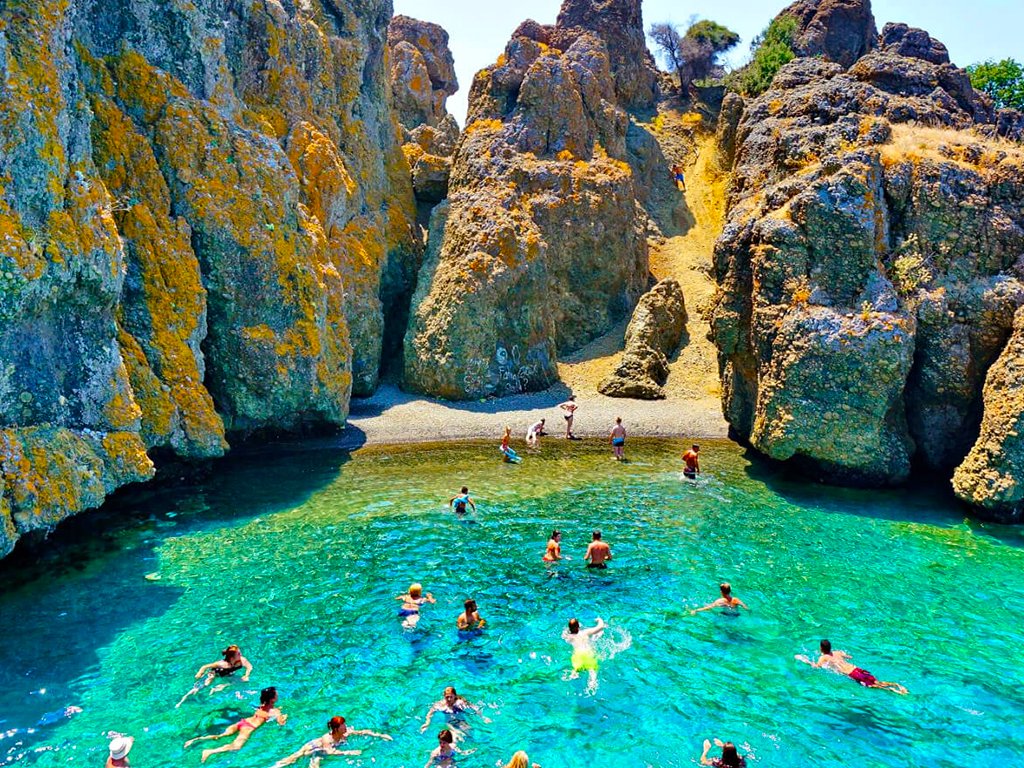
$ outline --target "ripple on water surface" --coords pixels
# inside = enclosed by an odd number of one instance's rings
[[[523,747],[544,767],[693,765],[704,737],[720,736],[744,745],[762,766],[1024,765],[1022,674],[1018,664],[1024,592],[1020,531],[968,522],[950,500],[922,490],[855,492],[794,483],[726,443],[705,445],[702,462],[709,473],[695,484],[681,480],[675,441],[633,441],[630,464],[614,464],[602,444],[549,442],[518,466],[502,465],[492,444],[365,449],[350,456],[330,451],[251,455],[216,465],[214,476],[186,490],[144,490],[120,496],[116,508],[86,521],[44,560],[45,576],[24,576],[0,600],[0,765],[101,765],[108,730],[135,735],[134,766],[198,765],[198,750],[180,746],[190,736],[216,732],[250,712],[261,686],[277,685],[288,724],[260,729],[241,752],[211,757],[210,765],[264,767],[321,733],[328,717],[342,713],[354,727],[390,732],[393,742],[352,739],[362,756],[328,758],[323,765],[421,766],[435,743],[440,720],[418,733],[425,711],[449,683],[482,706],[490,725],[471,717],[466,746],[478,750],[458,763],[469,768],[491,766]],[[912,695],[900,698],[794,662],[794,653],[813,654],[820,637],[829,637],[877,677],[907,684]],[[569,674],[569,647],[559,636],[570,616],[608,621],[596,693]],[[257,667],[252,679],[174,707],[198,667],[234,641]],[[402,630],[394,597],[418,580],[437,597],[413,632]],[[754,610],[738,618],[688,612],[713,598],[722,579]],[[601,528],[616,557],[608,572],[583,570],[582,554],[595,526]],[[489,626],[480,637],[459,639],[453,621],[468,596],[476,598]],[[550,568],[539,561],[550,529],[561,528],[569,561]],[[480,509],[460,520],[446,508],[447,499],[465,482]],[[84,709],[69,719],[35,728],[40,718],[71,703]]]

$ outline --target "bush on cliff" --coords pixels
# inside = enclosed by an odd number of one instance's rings
[[[789,16],[779,16],[773,20],[767,28],[751,42],[752,60],[748,65],[732,73],[726,81],[729,90],[735,91],[746,97],[755,97],[766,91],[770,86],[775,75],[784,65],[795,58],[793,43],[798,25],[797,19]]]

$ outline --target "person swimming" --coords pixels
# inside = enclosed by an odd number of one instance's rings
[[[869,672],[852,664],[850,654],[840,650],[833,651],[830,641],[824,638],[820,642],[820,656],[817,662],[813,662],[805,656],[799,654],[795,658],[799,661],[806,663],[816,668],[823,668],[838,674],[849,677],[856,682],[865,687],[889,690],[901,695],[906,695],[909,691],[899,683],[879,680]]]
[[[407,629],[415,629],[420,617],[420,606],[429,603],[436,603],[435,599],[429,591],[424,597],[422,587],[419,583],[412,583],[409,588],[408,592],[395,598],[404,602],[399,612],[399,616],[404,618],[402,625]]]
[[[515,753],[509,762],[501,768],[532,768],[542,768],[536,763],[531,764],[528,755],[525,751],[521,750]]]
[[[594,646],[594,640],[602,634],[607,625],[599,616],[594,627],[582,629],[577,618],[573,618],[569,620],[567,629],[563,631],[562,638],[573,647],[571,662],[573,669],[572,677],[578,677],[580,672],[586,670],[589,676],[588,691],[593,692],[597,687],[597,678],[598,660]]]
[[[217,740],[231,736],[235,737],[230,744],[217,748],[203,750],[200,761],[204,764],[211,755],[218,753],[232,751],[236,751],[242,748],[255,730],[261,727],[269,721],[274,720],[280,725],[284,725],[287,719],[287,715],[283,714],[276,706],[278,695],[275,687],[263,688],[260,694],[260,705],[255,710],[254,714],[230,726],[221,734],[198,737],[188,740],[184,745],[184,749],[199,741]]]
[[[510,447],[511,433],[511,427],[507,425],[504,429],[504,434],[501,441],[500,448],[504,458],[504,461],[514,463],[520,463],[521,459],[514,450]]]
[[[746,762],[745,757],[739,755],[736,746],[731,742],[723,742],[716,738],[714,744],[722,749],[722,755],[717,758],[708,759],[707,755],[711,747],[711,741],[707,739],[704,740],[703,747],[703,751],[699,761],[701,766],[711,766],[714,768],[746,768]]]
[[[546,545],[546,551],[542,559],[546,562],[555,562],[561,560],[569,560],[570,558],[561,554],[560,544],[562,536],[561,530],[552,530],[551,536]]]
[[[201,689],[210,685],[215,679],[229,677],[239,670],[246,670],[241,678],[242,682],[248,682],[253,668],[249,661],[244,657],[237,645],[230,645],[221,652],[223,659],[201,666],[195,675],[196,682],[192,689],[185,694],[177,704],[175,708],[179,708],[190,696],[196,695]],[[205,674],[205,679],[201,680]]]
[[[334,716],[327,723],[328,732],[321,736],[308,742],[296,752],[278,761],[272,768],[281,768],[294,763],[304,757],[310,757],[309,768],[319,768],[321,757],[331,755],[341,755],[356,756],[362,754],[362,750],[354,749],[339,749],[339,747],[346,744],[348,736],[369,736],[389,741],[393,739],[389,735],[366,730],[348,729],[344,716]]]
[[[711,603],[697,609],[691,610],[691,616],[701,612],[721,607],[724,614],[728,615],[739,616],[739,608],[749,610],[748,606],[740,600],[732,595],[731,590],[731,585],[727,582],[723,582],[720,586],[721,597]]]
[[[469,495],[469,490],[467,486],[463,486],[459,494],[451,498],[448,505],[453,508],[456,513],[461,514],[465,514],[467,510],[467,505],[472,507],[473,511],[476,512],[476,505]]]
[[[438,737],[438,747],[433,750],[424,768],[449,768],[455,765],[455,755],[467,755],[472,753],[476,750],[464,750],[460,749],[454,745],[454,735],[450,730],[446,729],[439,732]]]
[[[468,726],[465,715],[470,712],[478,715],[485,724],[490,723],[490,719],[486,717],[480,707],[470,702],[465,698],[458,694],[454,686],[444,688],[442,699],[431,705],[420,729],[421,734],[427,730],[435,713],[441,713],[445,715],[448,727],[456,735],[461,737]]]

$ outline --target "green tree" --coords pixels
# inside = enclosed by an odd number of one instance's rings
[[[990,61],[970,65],[967,69],[973,87],[988,94],[993,100],[997,108],[1008,108],[1024,111],[1024,66],[1011,57],[998,62]]]
[[[670,23],[651,24],[649,34],[666,62],[678,76],[681,88],[685,88],[694,82],[712,77],[722,77],[724,72],[718,61],[718,56],[736,45],[740,39],[738,34],[713,21],[702,20],[692,23],[685,35],[680,35],[676,27]]]
[[[727,81],[727,86],[747,97],[755,97],[768,90],[775,75],[784,65],[796,57],[792,46],[798,26],[797,19],[789,16],[779,16],[774,19],[767,28],[751,42],[752,58],[749,64],[734,73]]]

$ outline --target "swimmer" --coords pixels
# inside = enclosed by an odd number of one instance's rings
[[[503,766],[503,768],[532,768],[542,768],[536,763],[530,763],[528,755],[525,751],[520,750],[516,752],[508,763]]]
[[[434,713],[440,713],[444,714],[449,728],[453,733],[461,737],[468,724],[465,717],[465,713],[472,712],[479,716],[483,722],[488,724],[492,721],[484,715],[481,709],[477,705],[473,704],[457,693],[455,687],[449,686],[444,689],[442,699],[431,706],[426,715],[425,720],[420,729],[421,733],[425,732],[430,725]]]
[[[736,746],[731,742],[723,742],[716,738],[714,741],[715,745],[722,748],[722,755],[718,758],[708,759],[707,755],[710,750],[712,742],[706,738],[704,741],[702,754],[700,758],[700,765],[705,766],[711,766],[714,768],[745,768],[746,764],[745,757],[739,755]]]
[[[613,451],[613,456],[616,461],[624,461],[624,446],[627,434],[625,429],[622,425],[622,418],[617,416],[615,424],[610,433],[609,438]]]
[[[594,627],[581,629],[578,619],[574,618],[569,620],[567,629],[563,631],[561,638],[573,646],[571,661],[573,669],[572,677],[576,678],[581,670],[587,670],[589,676],[588,691],[593,692],[597,689],[597,677],[598,661],[594,647],[594,639],[601,635],[606,626],[605,622],[599,617]]]
[[[449,768],[455,765],[455,754],[466,755],[473,753],[476,750],[462,750],[454,746],[454,736],[452,732],[446,729],[439,732],[438,737],[439,746],[432,751],[424,768]]]
[[[110,741],[109,748],[109,755],[104,768],[125,768],[131,765],[127,756],[133,746],[134,738],[125,736],[117,736]]]
[[[721,597],[709,604],[697,609],[691,611],[691,615],[695,615],[698,613],[720,607],[724,609],[722,612],[728,615],[739,615],[739,607],[749,610],[747,605],[731,594],[731,585],[727,582],[723,582],[720,586]]]
[[[544,435],[545,419],[542,419],[530,426],[526,435],[526,441],[529,446],[535,448],[539,447],[539,438]]]
[[[570,558],[561,554],[560,544],[562,536],[561,531],[556,529],[552,531],[551,537],[547,543],[546,551],[542,559],[546,562],[555,562],[561,560],[569,560]]]
[[[575,396],[570,396],[567,401],[560,404],[559,407],[564,412],[563,417],[566,424],[565,439],[575,439],[572,429],[575,411],[579,408],[575,401]]]
[[[242,682],[248,682],[253,668],[251,664],[242,654],[237,645],[230,645],[221,652],[223,659],[201,666],[195,676],[196,682],[192,689],[183,696],[176,706],[177,709],[191,696],[196,694],[203,688],[209,686],[215,679],[230,677],[237,671],[241,669],[246,670],[241,678]],[[205,679],[201,681],[205,674]]]
[[[695,479],[697,475],[701,473],[699,462],[699,451],[700,449],[698,444],[693,444],[690,450],[684,453],[682,458],[685,463],[683,474],[688,479]]]
[[[464,602],[464,612],[459,614],[457,618],[457,628],[461,631],[466,631],[479,630],[483,628],[486,622],[481,618],[478,611],[476,602],[470,598]]]
[[[465,514],[467,510],[467,505],[471,506],[474,512],[476,512],[476,505],[470,497],[468,487],[462,486],[460,494],[451,498],[449,502],[449,506],[454,508],[454,511],[459,514]]]
[[[821,654],[817,662],[812,662],[805,656],[798,654],[795,658],[816,668],[823,668],[841,675],[846,676],[865,687],[891,690],[903,696],[909,692],[905,687],[897,683],[879,680],[869,672],[852,664],[850,654],[840,650],[833,651],[829,640],[823,638],[820,642],[820,650]]]
[[[592,534],[592,542],[589,544],[584,558],[587,562],[587,568],[598,569],[607,569],[607,561],[612,560],[612,554],[610,550],[610,546],[602,540],[602,535],[600,530],[594,530]]]
[[[520,458],[510,446],[511,434],[511,426],[506,426],[502,440],[500,445],[500,449],[506,462],[515,463],[521,462]]]
[[[263,689],[260,694],[260,706],[256,708],[254,714],[230,726],[222,734],[199,737],[191,739],[184,744],[185,749],[198,741],[217,740],[231,736],[235,737],[232,742],[219,748],[202,750],[201,762],[205,763],[210,756],[217,753],[240,750],[248,740],[252,733],[270,720],[275,720],[280,726],[285,724],[288,717],[275,707],[278,698],[276,688],[269,687]]]
[[[399,616],[404,618],[402,625],[407,629],[413,629],[418,623],[420,616],[420,606],[429,603],[436,603],[435,597],[429,592],[424,596],[422,592],[422,586],[418,583],[411,584],[407,593],[396,597],[395,599],[403,601],[402,607],[399,611]]]
[[[308,742],[298,751],[280,760],[272,768],[281,768],[294,763],[304,757],[310,756],[310,768],[318,768],[322,757],[329,755],[341,755],[356,756],[362,754],[361,750],[349,750],[339,749],[339,746],[345,745],[348,736],[368,736],[391,741],[392,737],[388,735],[366,730],[349,729],[344,718],[340,716],[334,716],[327,723],[328,732],[322,736]]]

